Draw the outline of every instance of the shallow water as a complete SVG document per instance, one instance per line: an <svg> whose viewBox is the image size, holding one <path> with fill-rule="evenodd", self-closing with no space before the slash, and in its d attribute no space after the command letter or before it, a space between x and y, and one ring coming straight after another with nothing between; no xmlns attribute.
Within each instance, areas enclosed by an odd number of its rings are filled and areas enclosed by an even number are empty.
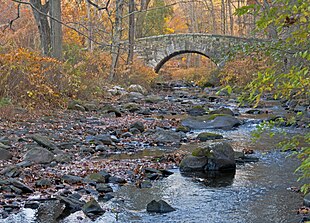
<svg viewBox="0 0 310 223"><path fill-rule="evenodd" d="M259 157L260 161L256 163L250 163L243 165L238 165L235 173L222 176L184 176L175 168L174 174L160 181L154 182L153 187L148 189L141 189L131 186L124 186L115 194L116 198L106 203L102 204L108 211L94 222L144 222L184 222L233 223L263 223L267 222L280 223L290 223L299 222L302 217L296 214L297 210L302 204L302 196L287 189L293 186L297 187L301 185L297 180L298 176L293 173L299 164L297 158L288 157L291 153L279 151L276 147L278 141L290 135L302 134L298 130L284 129L290 134L286 136L280 133L275 138L269 138L266 134L256 142L252 142L250 135L255 125L250 122L235 130L229 131L212 131L223 134L225 140L229 141L235 150L240 151L248 147L255 150L254 157ZM177 210L166 214L148 214L145 209L147 204L153 199L157 200L163 199ZM0 221L5 223L14 222L35 222L34 211L26 209L20 213ZM92 221L85 217L82 212L77 212L60 222L66 223L81 222L87 223ZM190 145L183 145L180 149L189 151L197 146L195 143ZM144 152L142 156L157 155L163 152ZM189 135L193 137L199 133L194 132Z"/></svg>
<svg viewBox="0 0 310 223"><path fill-rule="evenodd" d="M153 188L149 189L137 189L133 187L124 187L119 191L119 195L124 199L124 204L129 212L123 215L120 222L201 222L218 223L222 222L253 223L272 222L287 223L300 221L300 216L296 215L297 210L302 204L302 196L293 192L288 190L289 187L301 185L295 181L299 177L293 173L299 162L296 158L288 158L289 153L275 150L276 138L270 139L266 136L255 143L251 142L249 135L250 131L246 126L235 131L226 132L224 137L229 137L234 148L240 151L244 148L254 148L256 152L255 156L260 158L259 162L242 165L238 165L235 175L204 179L203 176L191 177L182 176L178 170L175 170L175 174L161 181L156 182ZM162 215L146 213L145 208L147 204L154 199L163 199L178 210L176 211Z"/></svg>

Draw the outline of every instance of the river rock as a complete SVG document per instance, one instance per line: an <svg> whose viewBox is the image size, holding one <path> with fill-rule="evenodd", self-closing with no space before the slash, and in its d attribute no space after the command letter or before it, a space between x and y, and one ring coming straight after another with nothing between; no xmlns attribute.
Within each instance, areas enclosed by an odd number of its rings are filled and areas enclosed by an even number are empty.
<svg viewBox="0 0 310 223"><path fill-rule="evenodd" d="M169 130L158 129L156 130L151 130L147 131L146 135L150 135L150 138L154 140L154 142L159 143L168 144L166 143L180 144L181 141L183 136L186 137L184 133L180 132L177 132Z"/></svg>
<svg viewBox="0 0 310 223"><path fill-rule="evenodd" d="M206 114L206 110L202 107L195 107L191 108L191 109L187 111L188 114L192 116L201 116Z"/></svg>
<svg viewBox="0 0 310 223"><path fill-rule="evenodd" d="M209 112L209 115L216 114L224 114L234 116L234 113L231 109L222 107L220 108Z"/></svg>
<svg viewBox="0 0 310 223"><path fill-rule="evenodd" d="M104 112L102 113L108 113L106 114L113 113L114 113L116 117L120 117L122 116L121 111L117 108L110 104L104 104L100 107L100 111Z"/></svg>
<svg viewBox="0 0 310 223"><path fill-rule="evenodd" d="M130 85L127 89L128 92L137 92L142 94L145 95L147 94L147 90L142 86L141 85L133 84L134 85Z"/></svg>
<svg viewBox="0 0 310 223"><path fill-rule="evenodd" d="M37 181L36 180L35 186L38 187L47 187L51 186L52 183L50 179L44 178L45 179L41 179Z"/></svg>
<svg viewBox="0 0 310 223"><path fill-rule="evenodd" d="M107 184L101 183L96 185L96 190L100 193L106 193L113 192L113 191L112 187Z"/></svg>
<svg viewBox="0 0 310 223"><path fill-rule="evenodd" d="M236 166L235 157L234 151L230 144L229 144L225 142L222 142L218 143L214 143L210 145L204 150L208 151L209 150L212 156L208 159L208 163L206 167L205 166L205 171L224 170L235 170Z"/></svg>
<svg viewBox="0 0 310 223"><path fill-rule="evenodd" d="M151 202L147 204L147 209L146 207L147 212L156 213L166 213L171 212L177 210L172 207L166 202L162 200L157 201L153 200Z"/></svg>
<svg viewBox="0 0 310 223"><path fill-rule="evenodd" d="M219 142L217 143L213 143L205 147L201 148L197 148L193 150L192 155L186 157L181 161L180 166L180 170L184 172L199 171L210 171L231 170L235 170L236 166L234 150L232 148L228 143L224 142Z"/></svg>
<svg viewBox="0 0 310 223"><path fill-rule="evenodd" d="M12 158L12 154L10 152L5 149L0 148L0 160L8 160Z"/></svg>
<svg viewBox="0 0 310 223"><path fill-rule="evenodd" d="M10 180L9 178L9 182L14 186L20 189L20 191L21 189L23 193L33 193L34 191L34 190L23 183L15 179L11 178Z"/></svg>
<svg viewBox="0 0 310 223"><path fill-rule="evenodd" d="M105 212L100 206L97 201L93 198L82 207L82 211L83 211L85 215L92 219L97 217L105 213Z"/></svg>
<svg viewBox="0 0 310 223"><path fill-rule="evenodd" d="M304 197L303 201L303 205L307 207L310 207L310 193L309 193Z"/></svg>
<svg viewBox="0 0 310 223"><path fill-rule="evenodd" d="M87 143L93 143L97 144L112 145L113 143L113 142L110 136L111 135L103 134L99 134L101 135L91 136L86 136L85 140L86 140Z"/></svg>
<svg viewBox="0 0 310 223"><path fill-rule="evenodd" d="M109 176L107 175L103 175L99 173L92 173L86 176L86 180L92 181L96 183L106 183L108 180Z"/></svg>
<svg viewBox="0 0 310 223"><path fill-rule="evenodd" d="M79 176L69 175L63 175L61 179L63 180L61 181L63 181L70 184L74 184L81 183L83 180L83 178Z"/></svg>
<svg viewBox="0 0 310 223"><path fill-rule="evenodd" d="M204 171L205 167L208 163L208 158L203 156L200 157L196 156L188 155L181 161L180 166L180 171L187 172Z"/></svg>
<svg viewBox="0 0 310 223"><path fill-rule="evenodd" d="M54 154L48 150L44 148L40 147L35 147L27 152L24 156L24 161L28 161L37 164L47 164L52 162L54 158Z"/></svg>
<svg viewBox="0 0 310 223"><path fill-rule="evenodd" d="M197 137L197 139L203 142L208 140L221 139L223 138L223 136L219 134L207 132L204 132L200 133Z"/></svg>
<svg viewBox="0 0 310 223"><path fill-rule="evenodd" d="M142 94L138 92L130 92L121 96L120 100L127 100L131 102L139 102L144 99L145 96Z"/></svg>
<svg viewBox="0 0 310 223"><path fill-rule="evenodd" d="M50 150L58 149L57 148L57 146L53 143L45 136L39 135L40 134L36 134L31 137L31 138L41 146L46 148Z"/></svg>
<svg viewBox="0 0 310 223"><path fill-rule="evenodd" d="M122 95L126 94L127 92L125 89L119 86L114 86L114 87L108 90L108 92L112 94L113 96Z"/></svg>
<svg viewBox="0 0 310 223"><path fill-rule="evenodd" d="M65 204L67 210L71 213L73 213L77 211L80 211L85 204L85 202L80 200L76 197L72 195L66 196L59 195L59 196L55 197L63 203Z"/></svg>
<svg viewBox="0 0 310 223"><path fill-rule="evenodd" d="M154 95L148 95L150 96L146 96L145 101L147 103L153 103L154 104L159 102L163 100L164 99L160 96Z"/></svg>
<svg viewBox="0 0 310 223"><path fill-rule="evenodd" d="M193 130L206 129L219 129L228 130L232 129L232 128L240 125L241 123L238 119L230 115L219 115L215 116L213 115L211 116L204 116L190 117L186 119L181 122L182 125L189 128Z"/></svg>
<svg viewBox="0 0 310 223"><path fill-rule="evenodd" d="M118 184L123 184L127 183L126 179L120 177L112 176L108 178L110 179L108 181L109 183Z"/></svg>
<svg viewBox="0 0 310 223"><path fill-rule="evenodd" d="M139 110L140 110L140 108L141 106L136 103L134 103L130 102L125 104L124 103L123 108L129 111L130 112L135 112Z"/></svg>
<svg viewBox="0 0 310 223"><path fill-rule="evenodd" d="M1 142L0 143L0 149L10 149L10 146L6 145Z"/></svg>
<svg viewBox="0 0 310 223"><path fill-rule="evenodd" d="M140 132L144 132L145 128L143 123L139 121L135 122L132 124L130 126L131 129L134 128L138 129Z"/></svg>
<svg viewBox="0 0 310 223"><path fill-rule="evenodd" d="M0 174L8 177L18 177L20 175L21 171L19 166L15 165L10 165L12 166L8 166L0 171Z"/></svg>
<svg viewBox="0 0 310 223"><path fill-rule="evenodd" d="M65 205L58 200L51 200L40 204L36 215L37 217L38 222L43 223L55 223L59 222L59 219L58 219L62 214L65 209Z"/></svg>

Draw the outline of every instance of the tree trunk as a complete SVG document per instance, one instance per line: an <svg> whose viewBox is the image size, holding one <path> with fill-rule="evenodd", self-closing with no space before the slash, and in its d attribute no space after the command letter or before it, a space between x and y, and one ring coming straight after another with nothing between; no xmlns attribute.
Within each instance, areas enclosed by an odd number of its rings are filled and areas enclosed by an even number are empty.
<svg viewBox="0 0 310 223"><path fill-rule="evenodd" d="M134 48L135 29L135 17L134 12L135 8L135 4L134 0L129 0L128 6L129 10L129 15L130 13L129 20L129 30L128 34L129 48L127 62L127 64L131 64L133 62Z"/></svg>
<svg viewBox="0 0 310 223"><path fill-rule="evenodd" d="M90 52L94 51L93 50L92 34L93 32L92 18L91 11L91 6L89 2L87 2L87 11L88 27L88 34L87 47Z"/></svg>
<svg viewBox="0 0 310 223"><path fill-rule="evenodd" d="M145 18L146 16L146 11L150 2L150 0L141 0L140 12L137 14L136 25L136 34L135 32L136 38L140 38L144 36L143 30Z"/></svg>
<svg viewBox="0 0 310 223"><path fill-rule="evenodd" d="M228 8L229 15L230 21L230 35L234 35L234 20L232 10L231 0L227 0Z"/></svg>
<svg viewBox="0 0 310 223"><path fill-rule="evenodd" d="M58 59L61 59L62 55L62 27L61 23L57 22L60 21L61 21L61 0L51 0L50 2L49 0L50 8L50 15L52 18L50 19L51 29L51 56ZM58 21L55 20L53 19L57 19Z"/></svg>
<svg viewBox="0 0 310 223"><path fill-rule="evenodd" d="M221 16L222 34L226 34L226 15L225 4L225 0L222 0L221 3Z"/></svg>
<svg viewBox="0 0 310 223"><path fill-rule="evenodd" d="M214 8L213 0L210 0L211 11L212 21L212 33L216 33L216 34L218 33L217 28L216 20L216 16Z"/></svg>
<svg viewBox="0 0 310 223"><path fill-rule="evenodd" d="M115 76L115 70L117 66L119 58L120 50L120 45L122 26L122 21L123 1L125 0L116 0L115 22L114 25L113 29L112 44L111 52L112 56L112 61L110 73L110 81L113 81Z"/></svg>
<svg viewBox="0 0 310 223"><path fill-rule="evenodd" d="M34 7L38 10L32 9L35 20L39 30L40 40L41 44L41 48L43 55L47 56L51 56L51 35L50 28L47 16L46 16L49 10L49 6L48 2L44 5L41 4L41 0L30 0L30 2ZM37 10L41 11L44 14L39 13Z"/></svg>

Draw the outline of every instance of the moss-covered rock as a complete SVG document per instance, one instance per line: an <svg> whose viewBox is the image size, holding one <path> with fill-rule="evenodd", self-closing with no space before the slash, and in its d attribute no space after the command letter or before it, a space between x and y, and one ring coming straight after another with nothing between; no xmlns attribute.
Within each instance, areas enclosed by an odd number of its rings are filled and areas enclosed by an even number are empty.
<svg viewBox="0 0 310 223"><path fill-rule="evenodd" d="M234 116L234 113L231 109L222 107L223 108L220 108L216 110L209 112L209 115L218 114L224 114Z"/></svg>
<svg viewBox="0 0 310 223"><path fill-rule="evenodd" d="M180 125L180 127L179 125L176 129L176 132L182 132L186 133L190 131L190 129L188 127Z"/></svg>
<svg viewBox="0 0 310 223"><path fill-rule="evenodd" d="M198 140L203 141L218 139L222 139L223 137L222 135L214 133L206 132L202 132L204 133L200 133L197 137Z"/></svg>
<svg viewBox="0 0 310 223"><path fill-rule="evenodd" d="M192 151L192 155L198 157L202 157L213 158L213 152L209 149L211 148L206 147L208 148L197 148Z"/></svg>

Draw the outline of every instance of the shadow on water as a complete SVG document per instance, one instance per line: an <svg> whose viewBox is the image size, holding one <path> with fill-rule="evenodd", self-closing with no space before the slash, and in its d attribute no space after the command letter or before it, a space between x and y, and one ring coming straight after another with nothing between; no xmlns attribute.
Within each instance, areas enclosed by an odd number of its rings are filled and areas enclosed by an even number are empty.
<svg viewBox="0 0 310 223"><path fill-rule="evenodd" d="M184 177L189 177L193 179L193 181L202 182L205 186L210 187L215 187L213 188L230 186L233 184L236 171L227 171L223 172L217 171L210 171L208 172L181 172L181 176Z"/></svg>

